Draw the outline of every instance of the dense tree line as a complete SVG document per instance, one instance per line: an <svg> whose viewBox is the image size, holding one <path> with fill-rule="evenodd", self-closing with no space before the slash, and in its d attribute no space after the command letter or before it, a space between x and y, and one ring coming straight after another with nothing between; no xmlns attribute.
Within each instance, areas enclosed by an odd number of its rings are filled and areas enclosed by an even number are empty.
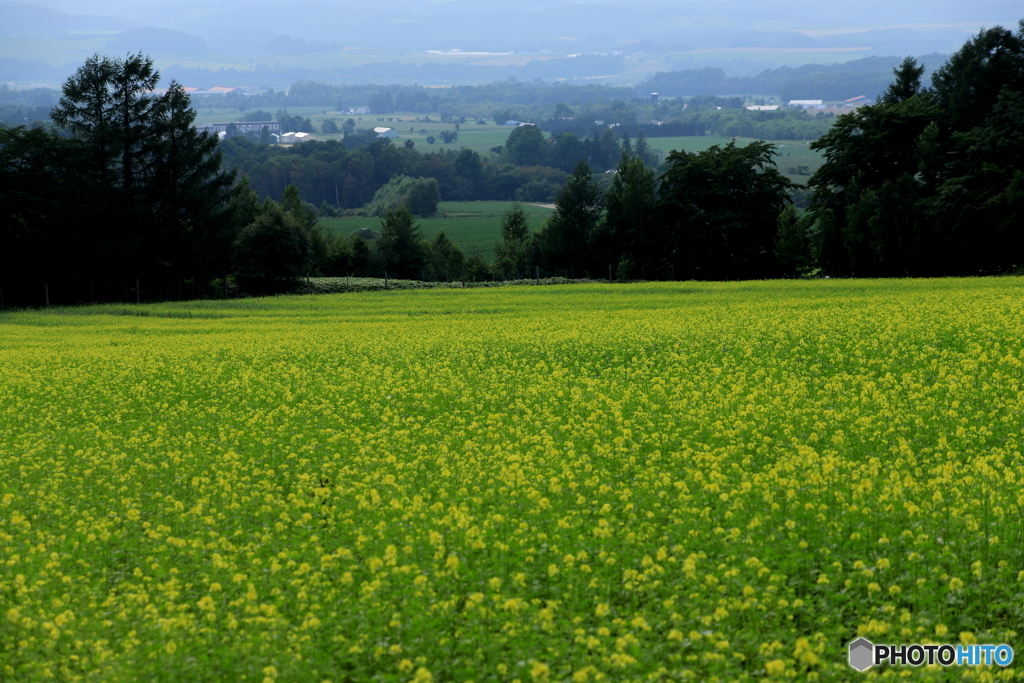
<svg viewBox="0 0 1024 683"><path fill-rule="evenodd" d="M878 104L839 118L831 131L813 144L827 160L808 182L813 191L812 211L798 227L808 236L810 260L825 273L836 275L879 276L965 275L1004 272L1024 264L1024 67L1024 24L1015 32L999 27L982 31L933 73L931 87L922 87L923 65L908 57L896 71L896 77Z"/></svg>
<svg viewBox="0 0 1024 683"><path fill-rule="evenodd" d="M495 269L508 278L525 275L535 270L572 277L606 277L618 279L733 279L779 277L785 269L774 253L779 216L788 205L792 183L777 170L773 161L774 148L768 143L758 142L740 148L733 143L713 147L703 153L672 152L660 177L635 153L623 152L609 188L602 191L585 160L579 160L557 197L555 213L540 232L530 235L515 227L521 224L514 211L505 217L502 242L496 248Z"/></svg>
<svg viewBox="0 0 1024 683"><path fill-rule="evenodd" d="M366 141L316 141L288 147L262 145L241 137L225 140L221 147L228 167L236 168L245 175L259 195L278 199L289 184L296 184L305 200L318 205L325 203L340 209L355 209L367 205L379 190L398 175L436 180L441 198L447 201L521 199L531 201L545 201L552 198L564 180L565 172L540 164L518 165L501 157L482 156L471 150L441 150L424 154L384 139L374 139L368 144L358 144Z"/></svg>
<svg viewBox="0 0 1024 683"><path fill-rule="evenodd" d="M188 96L173 82L165 95L151 95L159 79L151 60L132 54L123 60L92 56L64 85L61 99L49 115L65 135L46 129L0 128L0 270L7 304L21 300L38 302L37 293L53 291L53 298L64 302L123 295L138 278L151 284L186 278L205 279L230 268L230 244L233 237L233 175L221 170L217 139L196 131Z"/></svg>
<svg viewBox="0 0 1024 683"><path fill-rule="evenodd" d="M641 134L650 137L717 135L727 137L748 137L766 140L814 140L827 132L834 119L830 116L813 116L801 109L781 109L777 111L748 111L739 97L698 96L685 100L665 101L652 109L645 115L663 117L655 120L641 121L627 106L602 108L596 111L589 108L568 117L545 119L538 124L543 130L555 133L571 132L581 136L591 135L598 128L613 126L620 134L625 133L635 137Z"/></svg>

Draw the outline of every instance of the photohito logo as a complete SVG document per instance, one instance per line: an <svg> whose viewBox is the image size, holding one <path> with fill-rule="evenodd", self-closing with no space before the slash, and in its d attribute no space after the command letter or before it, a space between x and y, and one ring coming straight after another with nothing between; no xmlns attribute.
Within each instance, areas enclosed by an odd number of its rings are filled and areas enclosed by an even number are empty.
<svg viewBox="0 0 1024 683"><path fill-rule="evenodd" d="M918 666L938 664L945 667L952 666L982 666L997 665L1003 667L1009 666L1013 662L1014 656L1013 648L1007 644L993 645L926 645L918 644L902 645L874 644L864 638L859 638L848 644L848 660L850 667L863 672L872 666L881 664Z"/></svg>

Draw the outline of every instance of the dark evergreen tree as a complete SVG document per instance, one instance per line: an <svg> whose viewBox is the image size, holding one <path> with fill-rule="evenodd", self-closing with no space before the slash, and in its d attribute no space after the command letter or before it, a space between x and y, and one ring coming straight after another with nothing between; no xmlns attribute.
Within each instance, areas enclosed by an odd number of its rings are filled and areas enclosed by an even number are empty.
<svg viewBox="0 0 1024 683"><path fill-rule="evenodd" d="M93 160L77 142L60 137L44 129L0 128L0 286L5 287L6 305L40 305L43 283L54 285L61 280L72 282L87 268L96 251L97 228L78 212L88 198L88 174L82 172Z"/></svg>
<svg viewBox="0 0 1024 683"><path fill-rule="evenodd" d="M894 104L911 98L921 92L921 78L925 69L924 64L918 64L914 58L906 57L898 68L894 69L895 79L878 101L883 104Z"/></svg>
<svg viewBox="0 0 1024 683"><path fill-rule="evenodd" d="M658 253L661 235L655 220L656 186L654 174L638 156L629 156L624 152L605 199L606 212L604 217L605 231L609 240L609 256L611 262L628 261L631 267L624 277L645 279L667 276Z"/></svg>
<svg viewBox="0 0 1024 683"><path fill-rule="evenodd" d="M433 281L450 282L460 278L465 258L461 249L448 238L444 230L440 230L432 241L425 242L424 246L426 279Z"/></svg>
<svg viewBox="0 0 1024 683"><path fill-rule="evenodd" d="M89 173L98 187L106 188L112 185L112 173L120 146L118 138L114 94L112 86L118 67L114 60L94 54L62 85L62 96L60 102L50 113L51 120L58 126L65 129L87 146L90 163L80 171Z"/></svg>
<svg viewBox="0 0 1024 683"><path fill-rule="evenodd" d="M423 261L423 252L419 227L414 224L414 217L408 206L404 205L385 213L381 221L381 232L376 241L377 251L382 260L385 271L393 278L418 279L422 277Z"/></svg>
<svg viewBox="0 0 1024 683"><path fill-rule="evenodd" d="M212 244L231 241L214 235L232 224L225 220L234 175L222 171L217 139L194 129L195 114L186 93L174 82L164 95L152 94L160 78L151 60L138 53L121 59L93 56L63 85L61 101L52 111L52 120L71 134L87 162L81 168L80 187L88 187L88 197L78 197L79 219L95 230L89 278L104 275L155 278L186 277L205 273Z"/></svg>
<svg viewBox="0 0 1024 683"><path fill-rule="evenodd" d="M512 279L528 276L527 270L529 265L530 243L530 233L528 220L522 205L516 202L502 215L501 228L502 240L495 246L495 267L504 277Z"/></svg>
<svg viewBox="0 0 1024 683"><path fill-rule="evenodd" d="M642 130L639 130L635 143L635 155L641 159L646 165L653 168L657 166L659 162L659 155L651 149Z"/></svg>
<svg viewBox="0 0 1024 683"><path fill-rule="evenodd" d="M595 241L603 210L601 192L594 181L589 164L581 159L577 163L568 179L556 198L556 208L540 235L540 248L547 268L580 278L591 270L595 275L602 266L600 255L593 252L591 248Z"/></svg>
<svg viewBox="0 0 1024 683"><path fill-rule="evenodd" d="M359 235L354 235L349 239L351 253L348 272L356 275L369 276L373 275L373 251L368 240Z"/></svg>
<svg viewBox="0 0 1024 683"><path fill-rule="evenodd" d="M811 269L813 263L808 232L810 225L813 221L813 217L809 214L800 215L792 205L787 205L778 216L778 231L775 243L775 256L785 275L791 278L796 278L807 274Z"/></svg>
<svg viewBox="0 0 1024 683"><path fill-rule="evenodd" d="M225 256L225 247L235 236L230 214L235 173L222 171L222 158L216 136L205 132L198 132L194 126L196 114L185 91L173 80L165 96L159 100L153 123L158 141L152 157L152 179L150 183L149 201L153 216L154 228L148 241L150 263L167 263L177 277L210 276L217 274L216 262Z"/></svg>
<svg viewBox="0 0 1024 683"><path fill-rule="evenodd" d="M282 209L291 215L303 225L305 229L310 230L316 225L318 218L318 214L315 208L307 204L302 199L298 188L294 183L290 183L285 189L280 202Z"/></svg>

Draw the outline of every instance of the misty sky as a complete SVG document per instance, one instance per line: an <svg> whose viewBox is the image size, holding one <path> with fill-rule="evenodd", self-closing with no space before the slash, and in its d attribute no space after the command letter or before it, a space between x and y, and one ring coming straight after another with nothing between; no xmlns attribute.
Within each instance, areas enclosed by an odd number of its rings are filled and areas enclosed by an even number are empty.
<svg viewBox="0 0 1024 683"><path fill-rule="evenodd" d="M539 59L591 52L627 54L632 61L621 68L625 78L666 70L715 65L733 72L750 72L777 65L854 59L862 57L952 52L977 30L998 24L1014 28L1024 14L1019 0L952 1L878 0L850 3L797 0L781 3L723 0L700 2L653 0L517 0L511 4L472 0L377 0L373 2L313 2L295 3L229 0L130 1L126 0L27 0L0 4L0 80L55 79L93 52L141 50L154 56L161 65L179 64L192 68L251 68L255 65L344 69L370 62L461 59L467 64L513 67L527 58L427 57L427 51L460 50L471 52L516 53Z"/></svg>

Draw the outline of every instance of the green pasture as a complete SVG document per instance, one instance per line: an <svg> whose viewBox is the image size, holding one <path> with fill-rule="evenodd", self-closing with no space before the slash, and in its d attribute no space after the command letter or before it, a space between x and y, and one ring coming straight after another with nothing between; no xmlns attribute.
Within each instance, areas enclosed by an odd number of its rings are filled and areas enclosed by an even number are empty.
<svg viewBox="0 0 1024 683"><path fill-rule="evenodd" d="M493 247L500 238L500 225L503 214L512 206L514 202L486 201L470 202L442 202L435 217L420 219L416 221L424 238L431 239L441 230L467 254L477 251L488 261L493 257ZM320 218L320 225L333 233L348 235L365 227L380 232L380 219L375 217L356 218ZM530 204L523 204L531 229L535 232L541 229L552 209Z"/></svg>

